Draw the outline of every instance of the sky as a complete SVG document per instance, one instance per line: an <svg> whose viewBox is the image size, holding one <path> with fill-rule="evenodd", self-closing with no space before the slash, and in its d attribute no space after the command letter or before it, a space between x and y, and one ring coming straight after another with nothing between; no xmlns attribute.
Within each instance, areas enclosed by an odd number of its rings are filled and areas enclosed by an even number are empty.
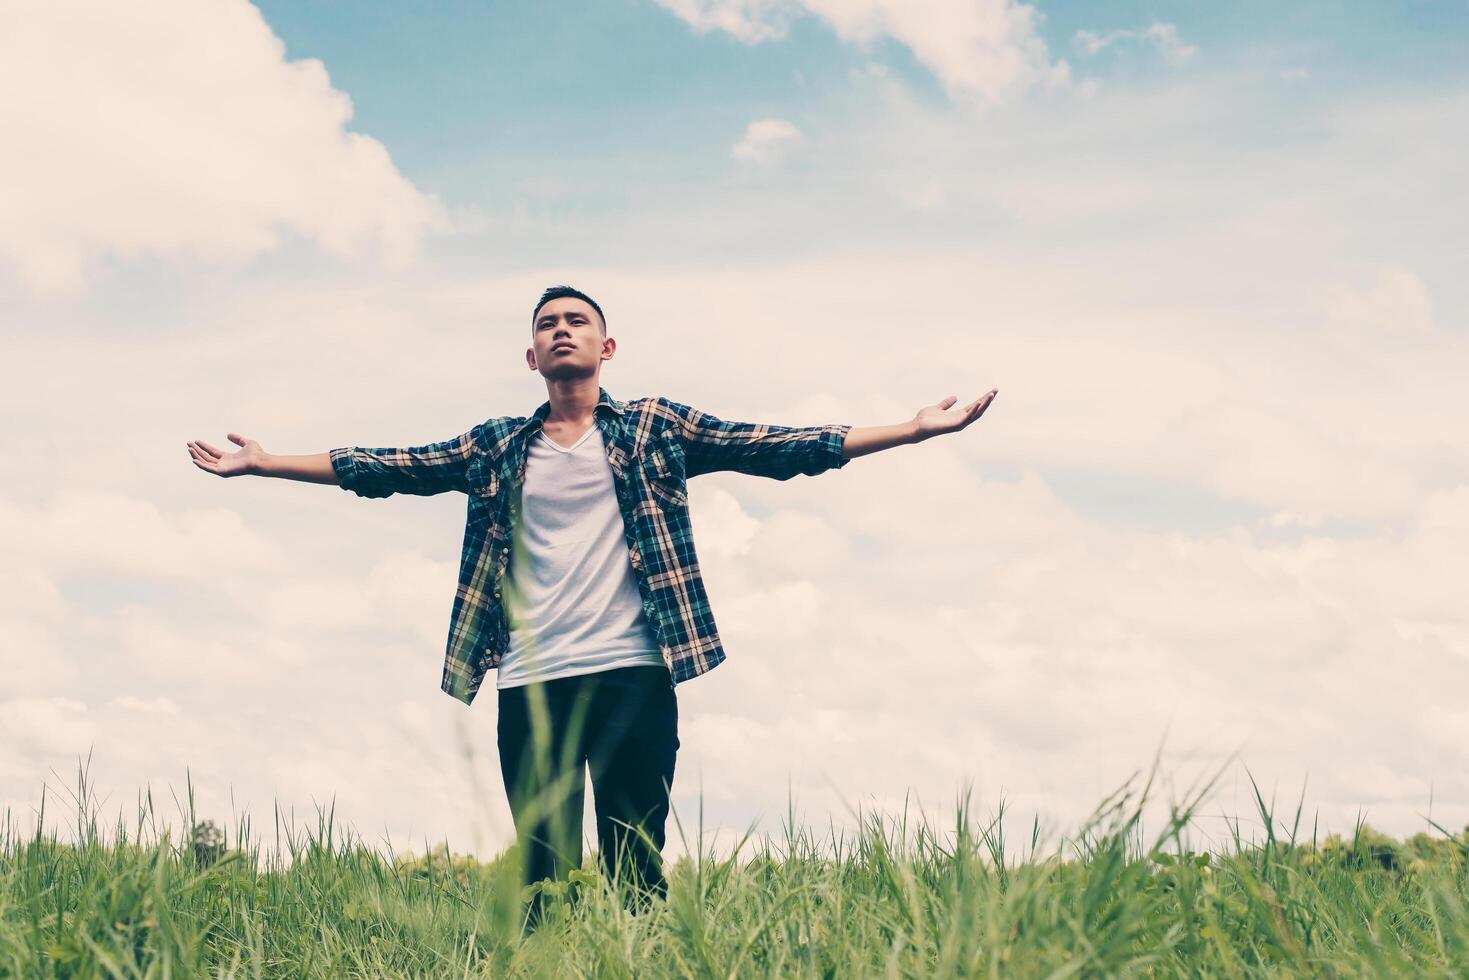
<svg viewBox="0 0 1469 980"><path fill-rule="evenodd" d="M0 35L0 394L12 445L0 459L0 804L18 826L66 829L81 766L104 813L131 817L150 788L165 821L191 782L200 815L269 829L276 806L309 826L323 807L374 847L495 855L514 837L495 755L494 688L466 707L438 690L466 504L457 494L366 500L329 486L201 473L184 444L240 432L278 454L434 442L492 416L530 414L547 392L523 360L533 302L547 285L570 283L598 298L619 348L600 379L616 398L663 395L725 418L792 425L901 423L942 398L1000 394L967 430L787 481L708 473L689 484L695 537L728 661L679 689L680 750L666 856L729 845L747 830L779 838L790 814L819 834L907 806L943 825L966 792L972 812L1067 834L1108 794L1158 762L1149 827L1192 786L1214 780L1190 834L1203 847L1257 827L1251 785L1326 834L1365 821L1396 836L1468 825L1469 431L1464 165L1469 136L1469 11L1460 3L1018 3L1011 0L683 0L424 4L187 0L108 5L23 0Z"/></svg>

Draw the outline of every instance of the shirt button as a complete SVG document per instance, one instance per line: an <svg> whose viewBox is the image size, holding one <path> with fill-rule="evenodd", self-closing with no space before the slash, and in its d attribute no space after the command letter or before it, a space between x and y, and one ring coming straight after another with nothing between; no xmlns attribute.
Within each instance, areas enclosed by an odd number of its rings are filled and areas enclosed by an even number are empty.
<svg viewBox="0 0 1469 980"><path fill-rule="evenodd" d="M501 596L501 592L497 587L492 594L494 598L499 599Z"/></svg>

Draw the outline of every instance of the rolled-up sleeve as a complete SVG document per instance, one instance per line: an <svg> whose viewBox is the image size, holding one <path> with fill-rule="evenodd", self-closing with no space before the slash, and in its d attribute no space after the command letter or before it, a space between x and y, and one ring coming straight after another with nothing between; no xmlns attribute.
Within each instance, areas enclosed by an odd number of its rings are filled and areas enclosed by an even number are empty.
<svg viewBox="0 0 1469 980"><path fill-rule="evenodd" d="M844 441L852 426L838 423L800 427L761 423L728 421L668 399L659 400L675 418L685 452L687 477L714 471L733 471L785 481L796 475L817 475L831 469L839 469L851 461L843 458Z"/></svg>
<svg viewBox="0 0 1469 980"><path fill-rule="evenodd" d="M329 449L329 457L341 487L362 497L384 497L397 493L429 495L452 491L468 492L468 470L476 449L476 428L450 439L418 446L369 448L354 445Z"/></svg>

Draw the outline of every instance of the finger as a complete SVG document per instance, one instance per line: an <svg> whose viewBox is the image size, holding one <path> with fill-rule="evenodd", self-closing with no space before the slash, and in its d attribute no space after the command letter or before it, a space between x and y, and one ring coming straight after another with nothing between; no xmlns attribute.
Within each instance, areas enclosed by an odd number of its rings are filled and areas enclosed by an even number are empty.
<svg viewBox="0 0 1469 980"><path fill-rule="evenodd" d="M979 399L969 406L966 422L970 422L975 420L982 416L993 400L994 392L992 391Z"/></svg>
<svg viewBox="0 0 1469 980"><path fill-rule="evenodd" d="M207 458L202 456L196 448L190 445L190 452L191 458L195 464L205 469L211 468L206 464Z"/></svg>
<svg viewBox="0 0 1469 980"><path fill-rule="evenodd" d="M218 459L222 457L222 453L209 444L202 441L196 441L196 445L202 449L208 456L214 459Z"/></svg>
<svg viewBox="0 0 1469 980"><path fill-rule="evenodd" d="M242 436L236 433L230 432L232 433L227 433L227 438L239 445L244 446L247 440Z"/></svg>
<svg viewBox="0 0 1469 980"><path fill-rule="evenodd" d="M941 400L937 405L938 408L947 409L953 405L957 400L956 396L951 395Z"/></svg>

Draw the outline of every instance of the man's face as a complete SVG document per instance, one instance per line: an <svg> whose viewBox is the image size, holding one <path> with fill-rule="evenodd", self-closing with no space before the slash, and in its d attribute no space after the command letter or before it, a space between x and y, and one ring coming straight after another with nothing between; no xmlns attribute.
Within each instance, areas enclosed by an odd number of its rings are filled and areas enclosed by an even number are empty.
<svg viewBox="0 0 1469 980"><path fill-rule="evenodd" d="M595 309L577 297L561 297L545 303L537 312L532 328L532 346L527 352L527 363L548 379L563 379L596 374L601 361L610 358L615 349L615 342L602 334L601 321Z"/></svg>

